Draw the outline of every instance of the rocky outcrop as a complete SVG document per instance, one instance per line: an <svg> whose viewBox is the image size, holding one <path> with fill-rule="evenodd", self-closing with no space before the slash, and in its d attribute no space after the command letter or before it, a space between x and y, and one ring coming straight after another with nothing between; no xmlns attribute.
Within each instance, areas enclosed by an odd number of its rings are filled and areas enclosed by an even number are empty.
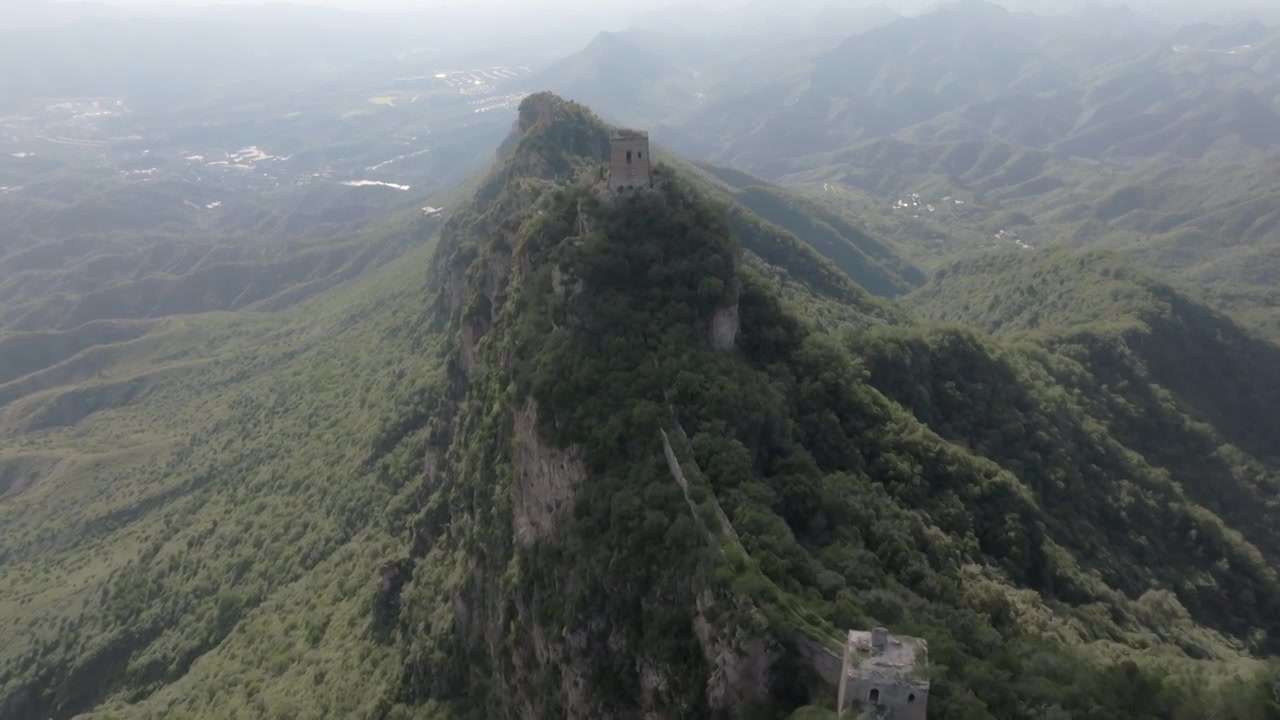
<svg viewBox="0 0 1280 720"><path fill-rule="evenodd" d="M558 265L553 265L551 271L552 289L558 299L563 299L570 298L582 291L582 282L568 274Z"/></svg>
<svg viewBox="0 0 1280 720"><path fill-rule="evenodd" d="M746 706L766 700L769 693L772 667L781 655L780 648L768 638L765 620L735 598L705 590L697 596L697 614L694 619L694 630L711 670L707 688L707 704L712 710L727 712L732 716L739 716ZM733 604L735 613L755 618L760 626L755 633L748 628L713 624L708 618L724 612L722 607L713 612L712 607Z"/></svg>
<svg viewBox="0 0 1280 720"><path fill-rule="evenodd" d="M493 250L479 271L471 273L470 295L465 301L461 301L463 316L460 330L462 367L468 372L474 369L477 361L477 345L493 325L509 280L511 261L509 253Z"/></svg>
<svg viewBox="0 0 1280 720"><path fill-rule="evenodd" d="M739 276L742 266L743 259L741 249L736 249L733 257L734 269L734 279L731 286L731 292L732 302L722 307L718 308L711 319L709 335L712 346L718 351L725 352L733 348L740 328L739 307L739 299L741 291Z"/></svg>
<svg viewBox="0 0 1280 720"><path fill-rule="evenodd" d="M513 522L516 540L523 545L527 545L553 531L560 516L569 508L576 489L586 478L587 473L577 448L562 450L545 444L538 436L537 429L538 409L535 400L529 399L525 407L516 414L514 421L515 460L516 480L513 490Z"/></svg>
<svg viewBox="0 0 1280 720"><path fill-rule="evenodd" d="M737 301L730 306L717 310L711 321L710 337L713 347L719 351L727 351L733 348L739 329L739 307Z"/></svg>
<svg viewBox="0 0 1280 720"><path fill-rule="evenodd" d="M589 666L579 658L587 653L588 646L586 633L565 631L560 638L551 637L532 619L533 613L523 605L520 609L521 625L526 628L537 664L540 668L555 667L559 678L559 698L567 720L588 720L605 714L590 692ZM527 698L520 698L520 716L529 720L535 720L540 716ZM515 662L522 672L528 675L537 675L537 668L525 666L517 657ZM517 693L521 693L518 683L513 683Z"/></svg>

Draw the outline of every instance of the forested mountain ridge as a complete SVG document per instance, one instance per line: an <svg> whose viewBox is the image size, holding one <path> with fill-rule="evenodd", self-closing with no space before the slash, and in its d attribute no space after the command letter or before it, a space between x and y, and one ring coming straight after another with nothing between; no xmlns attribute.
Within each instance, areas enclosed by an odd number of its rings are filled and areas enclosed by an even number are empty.
<svg viewBox="0 0 1280 720"><path fill-rule="evenodd" d="M1271 418L1280 399L1280 377L1274 371L1280 361L1280 347L1245 330L1229 318L1194 301L1166 283L1138 271L1110 252L1076 253L1060 250L1040 253L1003 253L959 262L939 272L935 280L905 300L907 304L924 317L945 322L961 322L1004 335L1030 336L1054 347L1123 357L1126 371L1143 374L1179 403L1181 412L1272 463L1280 456L1280 437Z"/></svg>
<svg viewBox="0 0 1280 720"><path fill-rule="evenodd" d="M1280 143L1275 127L1278 86L1270 67L1278 36L1269 28L1237 47L1218 45L1214 36L1185 39L1120 27L1100 28L1085 15L1067 19L1012 12L987 2L957 2L850 37L818 57L795 78L775 84L778 104L764 107L724 97L688 126L708 128L707 146L720 148L720 156L752 170L769 161L794 165L806 156L847 148L869 140L892 137L914 143L994 141L1053 151L1066 157L1125 160L1168 154L1186 160L1217 154L1237 160Z"/></svg>
<svg viewBox="0 0 1280 720"><path fill-rule="evenodd" d="M19 717L325 716L386 718L593 717L819 717L835 694L808 660L847 629L880 623L929 640L935 718L1277 717L1274 666L1280 608L1273 529L1276 462L1189 401L1107 336L995 336L912 320L959 270L932 281L900 305L874 297L804 245L793 217L762 218L750 209L752 184L660 163L656 190L613 195L599 189L609 129L585 107L542 93L526 99L496 164L430 243L425 225L402 226L403 257L276 313L212 313L162 321L163 332L129 340L133 325L110 326L122 368L167 360L182 382L157 377L144 391L46 428L0 425L16 440L0 456L17 492L0 500L0 623L10 641L0 651L0 715ZM826 216L824 235L875 255L876 243ZM1195 363L1183 368L1184 386L1219 391L1219 377ZM1020 317L1017 303L982 302L995 317ZM1116 293L1140 293L1143 285L1112 271ZM1179 446L1162 456L1148 442L1175 432ZM1052 312L1069 318L1078 299L1063 298ZM1267 368L1242 367L1264 389Z"/></svg>
<svg viewBox="0 0 1280 720"><path fill-rule="evenodd" d="M403 589L385 605L409 651L395 708L408 715L424 707L480 716L550 715L636 717L659 710L674 716L777 716L807 699L823 704L822 684L797 653L797 643L826 642L844 628L879 621L924 634L939 669L935 711L942 717L1035 717L1050 708L1112 708L1116 718L1140 716L1137 697L1102 689L1122 646L1143 647L1157 663L1123 670L1153 709L1198 703L1181 684L1188 673L1210 683L1215 667L1189 658L1231 658L1247 648L1270 653L1273 614L1280 604L1271 531L1251 523L1250 542L1229 531L1168 476L1101 428L1112 408L1093 406L1076 394L1102 385L1101 370L1046 347L1000 349L964 331L941 333L856 322L845 339L814 331L737 250L729 228L667 167L656 192L602 198L596 188L606 133L584 109L543 94L526 100L511 155L443 234L436 282L451 378L420 433L425 463L412 522L413 547L392 573ZM1279 708L1264 682L1238 696L1251 714ZM1208 716L1229 711L1211 702L1195 706ZM1052 673L1030 659L1054 654ZM459 657L466 665L442 666L430 658ZM1248 607L1224 601L1245 595Z"/></svg>

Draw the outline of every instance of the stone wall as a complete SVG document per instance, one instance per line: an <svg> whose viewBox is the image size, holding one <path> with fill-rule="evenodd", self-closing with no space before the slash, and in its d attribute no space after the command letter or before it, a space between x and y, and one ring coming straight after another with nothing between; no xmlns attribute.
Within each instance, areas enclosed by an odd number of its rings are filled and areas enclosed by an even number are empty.
<svg viewBox="0 0 1280 720"><path fill-rule="evenodd" d="M867 678L851 678L846 687L846 697L851 706L857 708L865 708L874 704L886 708L884 717L896 720L926 720L928 689L917 685L884 679L878 680ZM878 700L873 703L871 696L872 690L878 690Z"/></svg>

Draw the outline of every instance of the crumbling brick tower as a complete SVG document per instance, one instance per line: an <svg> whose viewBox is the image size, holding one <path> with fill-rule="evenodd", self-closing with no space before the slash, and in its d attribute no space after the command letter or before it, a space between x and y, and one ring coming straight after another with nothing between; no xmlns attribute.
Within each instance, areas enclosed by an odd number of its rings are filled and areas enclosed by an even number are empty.
<svg viewBox="0 0 1280 720"><path fill-rule="evenodd" d="M615 192L630 188L651 188L653 183L652 178L648 133L642 131L619 129L611 133L611 156L609 168L609 190Z"/></svg>
<svg viewBox="0 0 1280 720"><path fill-rule="evenodd" d="M837 703L837 717L861 720L926 720L927 704L930 684L924 673L927 662L927 643L921 638L890 635L886 629L878 627L869 632L849 631L847 640L842 677Z"/></svg>

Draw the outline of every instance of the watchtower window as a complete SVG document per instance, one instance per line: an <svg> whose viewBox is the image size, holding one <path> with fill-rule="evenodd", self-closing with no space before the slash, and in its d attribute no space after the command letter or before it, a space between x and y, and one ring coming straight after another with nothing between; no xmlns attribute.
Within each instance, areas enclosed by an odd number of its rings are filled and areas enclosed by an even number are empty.
<svg viewBox="0 0 1280 720"><path fill-rule="evenodd" d="M637 158L639 159L643 157L643 155L642 151L637 151Z"/></svg>
<svg viewBox="0 0 1280 720"><path fill-rule="evenodd" d="M626 162L631 164L632 160L632 151L627 151L626 158Z"/></svg>
<svg viewBox="0 0 1280 720"><path fill-rule="evenodd" d="M872 688L869 693L869 701L873 703L878 703L880 696L880 691L876 688Z"/></svg>
<svg viewBox="0 0 1280 720"><path fill-rule="evenodd" d="M909 694L907 699L909 703L913 702L917 699L914 693L910 693L912 694Z"/></svg>

